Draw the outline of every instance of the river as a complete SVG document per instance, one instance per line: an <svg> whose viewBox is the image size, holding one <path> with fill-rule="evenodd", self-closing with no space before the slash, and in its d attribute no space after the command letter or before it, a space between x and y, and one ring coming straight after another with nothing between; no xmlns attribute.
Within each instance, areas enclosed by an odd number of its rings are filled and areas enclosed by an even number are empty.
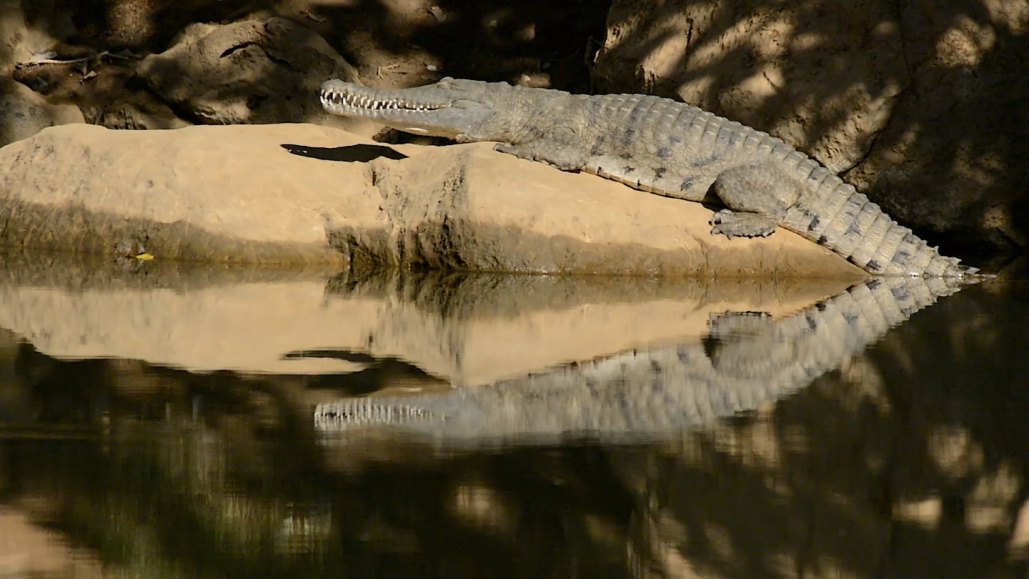
<svg viewBox="0 0 1029 579"><path fill-rule="evenodd" d="M39 257L0 262L0 576L390 577L1026 577L1029 538L1029 283L1001 279L962 288L917 280L881 280L855 285L833 280L706 280L290 270L143 263L91 264Z"/></svg>

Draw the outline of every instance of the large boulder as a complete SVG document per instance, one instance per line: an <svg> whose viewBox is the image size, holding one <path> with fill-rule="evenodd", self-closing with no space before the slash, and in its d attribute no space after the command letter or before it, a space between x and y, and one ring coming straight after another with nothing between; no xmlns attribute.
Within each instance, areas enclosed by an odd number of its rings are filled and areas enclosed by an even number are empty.
<svg viewBox="0 0 1029 579"><path fill-rule="evenodd" d="M0 78L0 145L2 145L26 138L47 127L70 123L84 123L83 113L73 104L59 103L50 103L42 96L21 84L4 78Z"/></svg>
<svg viewBox="0 0 1029 579"><path fill-rule="evenodd" d="M165 52L150 55L139 63L135 72L161 97L197 122L211 124L306 122L349 128L359 123L325 113L317 98L320 83L330 78L355 79L356 71L315 32L284 18L274 17L265 19L247 20L224 25L196 24L188 26Z"/></svg>
<svg viewBox="0 0 1029 579"><path fill-rule="evenodd" d="M56 41L48 31L29 24L19 2L11 0L0 0L0 146L30 136L43 128L59 124L84 122L83 114L74 104L50 102L25 86L9 79L17 63L30 61L51 46Z"/></svg>
<svg viewBox="0 0 1029 579"><path fill-rule="evenodd" d="M1002 0L917 1L898 6L865 0L773 5L734 0L705 3L671 0L657 4L644 0L615 0L609 17L608 35L593 72L599 90L606 92L647 92L672 96L768 132L809 153L859 187L892 214L929 237L939 233L950 245L987 244L995 251L1029 247L1029 193L1025 186L1029 120L1024 103L1029 94L1029 50L1024 39L1029 20L1029 4Z"/></svg>
<svg viewBox="0 0 1029 579"><path fill-rule="evenodd" d="M311 125L198 126L166 131L114 131L86 124L50 128L0 151L0 244L116 256L143 248L158 258L212 261L346 264L365 261L389 265L485 271L688 275L863 276L863 272L828 250L783 229L765 239L733 240L709 234L711 211L699 204L646 194L591 175L569 173L495 152L488 143L442 147L398 146L393 150L336 129Z"/></svg>
<svg viewBox="0 0 1029 579"><path fill-rule="evenodd" d="M612 7L607 40L594 70L599 90L606 92L643 92L677 96L690 103L776 135L815 156L836 173L850 168L865 154L873 135L884 127L906 79L900 37L875 29L890 16L891 8L874 2L830 2L822 13L809 7L793 9L736 0L700 3L673 0L654 7L652 1L616 0ZM848 27L838 35L821 34L836 22ZM881 50L858 49L877 37Z"/></svg>

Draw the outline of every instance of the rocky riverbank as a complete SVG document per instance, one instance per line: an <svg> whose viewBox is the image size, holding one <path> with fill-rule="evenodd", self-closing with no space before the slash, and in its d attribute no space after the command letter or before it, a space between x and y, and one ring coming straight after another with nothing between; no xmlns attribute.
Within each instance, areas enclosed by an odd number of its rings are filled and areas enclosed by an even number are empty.
<svg viewBox="0 0 1029 579"><path fill-rule="evenodd" d="M407 138L378 127L325 114L317 103L316 88L328 76L380 86L419 86L445 75L498 80L584 92L651 92L676 97L777 135L840 172L918 234L973 262L1000 264L1027 248L1029 201L1024 183L1028 119L1019 104L1029 93L1023 46L1029 8L1017 3L964 0L947 11L916 19L917 6L901 9L830 2L814 14L800 7L781 10L669 2L653 13L640 1L578 2L556 9L511 8L489 2L466 6L387 0L370 5L254 1L169 3L158 0L99 0L90 3L0 1L0 145L31 137L47 126L86 123L114 129L173 129L199 125L264 124L246 130L217 126L195 131L134 135L67 127L0 151L5 245L114 253L145 240L167 258L346 263L355 258L415 266L608 273L830 275L854 273L782 231L768 240L724 242L706 236L706 209L640 194L593 177L565 175L476 147L409 149L410 159L344 163L317 156L349 158L357 146L381 152L368 138L389 144ZM194 208L186 220L160 214L156 207ZM284 145L319 149L314 158L291 155ZM470 217L469 194L490 209ZM239 223L244 235L224 230L225 223ZM218 218L203 214L222 203ZM428 170L421 182L407 175ZM515 199L535 200L519 209Z"/></svg>

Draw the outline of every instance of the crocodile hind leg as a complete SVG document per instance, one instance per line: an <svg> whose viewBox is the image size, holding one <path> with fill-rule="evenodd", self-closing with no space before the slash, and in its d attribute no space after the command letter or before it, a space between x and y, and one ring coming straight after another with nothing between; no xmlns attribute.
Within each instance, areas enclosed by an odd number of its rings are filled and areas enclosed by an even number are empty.
<svg viewBox="0 0 1029 579"><path fill-rule="evenodd" d="M726 207L711 218L712 234L722 234L728 237L764 237L770 235L781 221L787 209L797 201L801 192L801 184L770 162L761 164L735 167L722 171L715 180L712 187L713 191Z"/></svg>

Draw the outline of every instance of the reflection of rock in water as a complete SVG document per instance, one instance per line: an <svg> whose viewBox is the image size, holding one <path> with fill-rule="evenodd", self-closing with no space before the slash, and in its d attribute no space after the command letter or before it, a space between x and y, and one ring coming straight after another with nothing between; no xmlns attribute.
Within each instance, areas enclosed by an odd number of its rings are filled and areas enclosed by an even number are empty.
<svg viewBox="0 0 1029 579"><path fill-rule="evenodd" d="M780 322L754 313L722 315L712 320L709 339L703 344L687 344L625 353L502 382L487 387L463 388L441 395L338 400L317 406L314 417L316 427L327 434L387 426L422 434L446 442L458 441L462 444L545 441L566 436L622 440L671 434L772 402L809 384L814 378L841 365L917 311L961 288L947 280L896 277L871 279Z"/></svg>

